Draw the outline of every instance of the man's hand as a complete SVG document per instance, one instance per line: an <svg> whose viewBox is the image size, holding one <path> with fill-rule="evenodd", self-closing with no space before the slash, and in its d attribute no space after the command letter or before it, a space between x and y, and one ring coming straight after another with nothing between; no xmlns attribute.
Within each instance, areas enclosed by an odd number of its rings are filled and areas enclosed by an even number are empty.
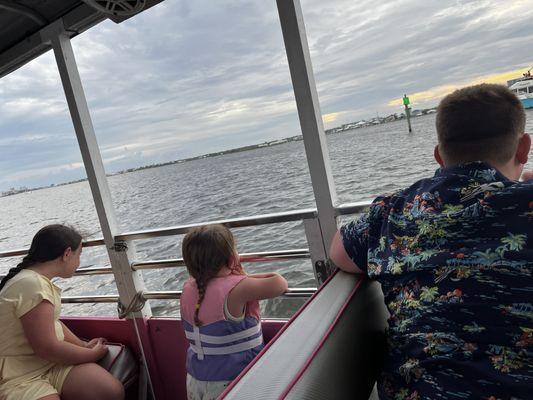
<svg viewBox="0 0 533 400"><path fill-rule="evenodd" d="M533 180L533 170L527 170L529 171L524 171L522 172L521 181L524 181Z"/></svg>

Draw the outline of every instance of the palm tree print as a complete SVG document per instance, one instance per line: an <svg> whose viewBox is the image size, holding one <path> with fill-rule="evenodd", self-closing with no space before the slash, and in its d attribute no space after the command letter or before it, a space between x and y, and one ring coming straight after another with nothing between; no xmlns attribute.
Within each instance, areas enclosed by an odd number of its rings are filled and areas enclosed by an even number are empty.
<svg viewBox="0 0 533 400"><path fill-rule="evenodd" d="M434 287L422 287L420 295L420 299L425 302L432 302L436 297L439 294L438 289L435 285Z"/></svg>
<svg viewBox="0 0 533 400"><path fill-rule="evenodd" d="M501 241L510 251L519 251L523 249L525 245L527 240L527 236L524 234L514 234L509 232L507 237L502 238Z"/></svg>
<svg viewBox="0 0 533 400"><path fill-rule="evenodd" d="M531 291L532 283L532 248L533 184L511 182L494 169L479 162L438 171L434 177L419 181L409 188L393 195L379 198L371 209L368 219L356 229L347 227L346 232L365 237L343 237L346 250L355 263L363 258L368 267L368 275L380 283L389 313L388 328L390 354L382 376L388 378L378 383L380 400L397 400L457 398L461 400L519 398L531 398L531 375L530 362L533 340ZM460 384L482 381L482 385Z"/></svg>

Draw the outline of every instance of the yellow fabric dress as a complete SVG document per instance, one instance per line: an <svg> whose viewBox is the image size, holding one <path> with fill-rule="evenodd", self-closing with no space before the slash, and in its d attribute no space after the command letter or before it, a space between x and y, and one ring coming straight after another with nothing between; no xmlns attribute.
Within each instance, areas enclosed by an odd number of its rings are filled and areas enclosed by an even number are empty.
<svg viewBox="0 0 533 400"><path fill-rule="evenodd" d="M58 364L42 359L35 354L24 333L20 318L44 300L49 301L54 307L54 320L56 336L60 340L64 340L63 328L59 320L61 305L60 289L47 278L32 270L24 269L6 283L0 294L0 400L32 400L53 394L59 394L66 378L72 367Z"/></svg>

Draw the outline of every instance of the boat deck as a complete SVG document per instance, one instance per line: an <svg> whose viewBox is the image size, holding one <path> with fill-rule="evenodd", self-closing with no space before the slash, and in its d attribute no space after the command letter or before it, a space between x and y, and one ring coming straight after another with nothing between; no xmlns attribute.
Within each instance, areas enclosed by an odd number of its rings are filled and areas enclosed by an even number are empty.
<svg viewBox="0 0 533 400"><path fill-rule="evenodd" d="M153 350L151 356L158 372L151 374L154 386L158 388L157 399L186 399L185 373L185 357L188 346L188 342L185 336L180 319L152 318L146 321L147 330ZM132 321L123 319L98 317L66 317L61 320L75 333L83 338L104 337L111 342L122 343L126 345L141 359L141 354ZM262 325L265 342L270 341L286 322L282 320L263 320ZM127 400L133 400L138 398L135 388L128 391Z"/></svg>

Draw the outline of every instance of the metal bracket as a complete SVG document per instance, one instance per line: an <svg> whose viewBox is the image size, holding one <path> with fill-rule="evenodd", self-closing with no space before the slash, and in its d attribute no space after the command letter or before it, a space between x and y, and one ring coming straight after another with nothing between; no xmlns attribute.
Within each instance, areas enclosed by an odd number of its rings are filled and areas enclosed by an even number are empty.
<svg viewBox="0 0 533 400"><path fill-rule="evenodd" d="M320 285L325 282L325 281L328 277L328 273L326 264L323 260L319 260L315 262L315 274L319 285Z"/></svg>
<svg viewBox="0 0 533 400"><path fill-rule="evenodd" d="M146 5L146 0L134 0L127 1L105 0L81 0L83 1L94 9L107 15L124 16L129 16L134 15L141 12Z"/></svg>
<svg viewBox="0 0 533 400"><path fill-rule="evenodd" d="M61 35L65 34L65 29L63 19L60 18L54 21L43 28L39 31L40 33L41 41L44 43L49 43L57 39Z"/></svg>
<svg viewBox="0 0 533 400"><path fill-rule="evenodd" d="M115 243L109 248L117 252L125 252L129 249L128 248L127 242L123 241L115 241Z"/></svg>
<svg viewBox="0 0 533 400"><path fill-rule="evenodd" d="M329 259L327 260L319 260L314 264L314 268L315 272L319 285L323 283L334 273L337 268Z"/></svg>

